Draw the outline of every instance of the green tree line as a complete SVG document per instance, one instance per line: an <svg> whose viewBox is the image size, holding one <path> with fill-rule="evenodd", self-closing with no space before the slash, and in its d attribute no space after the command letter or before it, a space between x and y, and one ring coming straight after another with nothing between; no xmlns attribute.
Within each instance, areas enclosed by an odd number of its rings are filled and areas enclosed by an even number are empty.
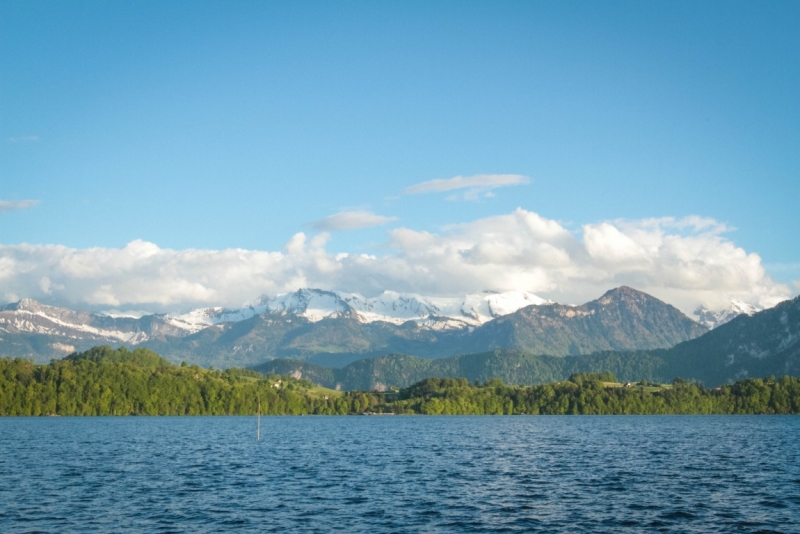
<svg viewBox="0 0 800 534"><path fill-rule="evenodd" d="M470 385L466 379L444 379L430 378L399 392L396 400L388 405L394 413L447 414L503 414L558 415L581 414L589 415L644 414L800 414L800 378L785 376L777 380L773 377L765 379L748 379L723 387L710 389L678 378L669 386L643 382L628 386L615 384L616 380L610 373L598 374L577 374L562 382L532 386L508 386L498 379L491 379L480 385Z"/></svg>
<svg viewBox="0 0 800 534"><path fill-rule="evenodd" d="M377 397L357 392L320 392L311 382L278 375L265 375L244 369L212 370L183 364L179 366L171 364L152 351L142 348L130 352L125 348L96 347L84 353L72 355L45 365L37 365L28 360L0 358L0 415L238 415L255 414L260 400L261 413L270 415L333 414L360 413L379 403Z"/></svg>
<svg viewBox="0 0 800 534"><path fill-rule="evenodd" d="M711 389L680 379L667 386L653 383L618 384L612 373L575 373L567 381L531 386L510 386L495 378L472 384L464 378L429 378L396 392L337 392L320 388L307 380L272 374L265 375L246 369L213 370L192 366L171 364L152 351L142 348L131 351L123 348L97 347L41 366L24 359L0 358L0 415L255 415L259 403L264 415L296 415L303 414L336 415L369 413L422 414L758 414L800 414L800 378L789 377L743 380L730 385Z"/></svg>

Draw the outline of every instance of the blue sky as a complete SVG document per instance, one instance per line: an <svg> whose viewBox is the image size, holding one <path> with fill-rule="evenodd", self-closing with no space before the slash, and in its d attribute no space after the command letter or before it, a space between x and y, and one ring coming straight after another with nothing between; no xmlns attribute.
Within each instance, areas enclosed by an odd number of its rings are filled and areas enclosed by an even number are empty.
<svg viewBox="0 0 800 534"><path fill-rule="evenodd" d="M331 252L386 254L387 230L402 228L439 234L451 225L511 214L517 207L557 222L580 237L586 223L697 215L736 228L724 237L746 252L759 254L770 278L789 287L800 278L800 38L800 3L794 2L123 2L5 2L0 5L0 200L9 204L0 214L0 244L62 245L72 249L120 248L137 239L171 249L281 250L297 231L312 236L324 228L318 221L340 212L362 212L384 217L382 225L333 233L325 247ZM407 188L430 180L508 174L524 177L528 183L482 191L475 199L449 199L453 191L406 195ZM38 200L37 205L12 210L23 200ZM26 294L7 284L6 295Z"/></svg>

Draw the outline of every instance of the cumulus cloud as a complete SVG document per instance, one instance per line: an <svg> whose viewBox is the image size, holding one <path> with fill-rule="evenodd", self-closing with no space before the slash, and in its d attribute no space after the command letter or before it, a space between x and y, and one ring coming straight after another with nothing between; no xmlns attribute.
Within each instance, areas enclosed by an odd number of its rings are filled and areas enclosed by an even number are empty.
<svg viewBox="0 0 800 534"><path fill-rule="evenodd" d="M314 228L321 231L337 231L350 230L378 226L397 220L397 217L389 216L381 216L368 211L345 211L324 218L314 223Z"/></svg>
<svg viewBox="0 0 800 534"><path fill-rule="evenodd" d="M456 190L466 189L467 190L447 197L448 200L476 200L482 196L487 198L494 196L493 189L501 187L529 184L529 179L525 176L513 174L483 174L466 177L458 176L447 179L436 179L419 183L408 187L404 190L404 194L418 194L438 192L446 192Z"/></svg>
<svg viewBox="0 0 800 534"><path fill-rule="evenodd" d="M731 297L768 307L792 295L792 289L767 277L759 255L744 251L724 235L724 226L708 219L693 218L677 219L667 218L632 221L606 221L584 225L577 234L533 212L519 209L511 213L451 226L438 233L399 228L388 231L387 253L377 256L327 251L329 234L294 234L281 251L168 249L138 239L121 248L74 249L56 245L0 245L0 295L8 301L26 297L79 307L170 311L210 305L237 306L262 294L274 295L308 286L374 295L386 289L434 295L456 295L483 290L528 290L563 303L580 303L596 298L610 288L625 284L647 292L690 313L701 303L713 308L723 308Z"/></svg>
<svg viewBox="0 0 800 534"><path fill-rule="evenodd" d="M28 208L36 205L40 202L37 200L30 200L10 201L6 201L0 200L0 212L5 212L19 210Z"/></svg>

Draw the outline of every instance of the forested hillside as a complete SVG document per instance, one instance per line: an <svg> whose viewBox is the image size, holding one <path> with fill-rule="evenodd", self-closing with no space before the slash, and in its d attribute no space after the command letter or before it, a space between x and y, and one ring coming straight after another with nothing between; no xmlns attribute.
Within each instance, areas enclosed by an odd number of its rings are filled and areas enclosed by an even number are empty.
<svg viewBox="0 0 800 534"><path fill-rule="evenodd" d="M773 414L800 413L800 379L788 377L744 380L728 386L710 389L679 379L668 385L644 381L636 384L620 384L612 373L574 374L568 380L534 386L510 386L495 378L472 384L465 378L429 378L401 390L385 392L338 392L317 387L309 381L239 369L218 371L185 365L172 365L146 349L128 350L100 347L43 366L21 359L0 358L0 415L253 415L260 403L263 414L313 414L322 415L376 413L415 414L718 414L758 413Z"/></svg>
<svg viewBox="0 0 800 534"><path fill-rule="evenodd" d="M285 374L308 379L326 387L347 390L382 390L392 387L406 387L429 377L450 378L466 377L470 382L499 378L508 384L531 385L564 380L573 373L610 371L625 381L645 380L667 382L676 377L667 375L664 358L665 351L640 351L622 352L608 351L590 355L561 357L533 354L518 350L495 350L486 353L470 354L434 360L405 355L388 355L357 361L341 369L329 368L287 359L273 360L252 368L260 372Z"/></svg>
<svg viewBox="0 0 800 534"><path fill-rule="evenodd" d="M789 377L745 380L722 388L709 389L678 379L668 386L649 383L640 383L626 387L615 382L615 377L609 373L597 374L577 374L562 382L535 386L507 386L498 379L492 379L479 386L472 386L464 379L427 379L400 392L396 401L380 407L394 412L438 415L455 414L605 415L637 414L800 414L800 379Z"/></svg>
<svg viewBox="0 0 800 534"><path fill-rule="evenodd" d="M364 394L327 391L306 380L297 380L287 376L265 375L249 370L232 368L224 371L205 369L195 366L171 364L152 351L140 348L131 352L123 348L96 347L86 352L39 366L27 360L0 358L0 415L239 415L256 413L259 397L264 414L297 414L304 413L343 414L362 411L370 405Z"/></svg>

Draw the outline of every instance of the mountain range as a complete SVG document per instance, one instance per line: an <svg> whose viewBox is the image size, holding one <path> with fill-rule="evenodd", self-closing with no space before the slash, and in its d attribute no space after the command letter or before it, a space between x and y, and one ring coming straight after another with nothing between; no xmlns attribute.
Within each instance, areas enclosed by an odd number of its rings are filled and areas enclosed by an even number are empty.
<svg viewBox="0 0 800 534"><path fill-rule="evenodd" d="M701 336L667 349L629 351L603 351L591 354L558 357L521 350L502 349L433 360L397 354L357 361L340 369L319 366L294 360L277 359L254 368L263 373L273 372L310 380L326 387L349 390L384 390L390 387L406 387L430 377L466 378L483 382L490 378L500 378L510 384L537 384L563 380L575 373L611 371L622 381L647 380L666 383L677 377L702 381L706 386L714 387L746 378L789 375L800 375L800 297L751 315L742 314Z"/></svg>
<svg viewBox="0 0 800 534"><path fill-rule="evenodd" d="M480 325L495 318L515 311L525 306L552 303L531 293L518 291L500 293L492 292L467 295L461 298L428 297L386 291L377 297L365 298L360 295L314 289L302 289L272 298L264 296L240 308L230 309L219 307L199 308L183 314L158 314L139 316L86 312L51 306L27 299L0 307L0 330L10 333L30 333L59 336L79 340L102 340L137 344L148 340L187 336L217 324L238 322L263 314L279 314L303 317L312 322L335 317L348 316L356 318L362 323L385 322L397 325L413 321L421 326L436 330L456 330Z"/></svg>
<svg viewBox="0 0 800 534"><path fill-rule="evenodd" d="M303 377L334 389L377 389L406 386L428 377L465 377L476 381L498 376L510 383L528 384L558 380L577 372L611 371L624 380L670 380L678 375L715 385L747 377L799 373L800 303L797 298L765 311L735 300L730 309L715 313L701 307L695 312L696 322L673 307L645 293L623 286L581 306L558 304L524 292L472 294L461 298L431 298L386 292L373 299L345 293L309 289L258 300L239 309L205 308L178 315L160 314L131 317L76 311L24 300L0 308L0 354L44 361L102 344L147 347L173 361L217 367L257 366L258 370Z"/></svg>
<svg viewBox="0 0 800 534"><path fill-rule="evenodd" d="M524 292L472 294L461 298L432 298L388 292L371 299L352 294L309 289L263 299L239 309L207 308L180 315L148 315L136 318L78 312L25 300L0 308L0 354L28 357L41 362L100 344L142 346L156 351L172 361L223 367L254 365L274 358L288 358L339 368L358 360L396 352L431 359L498 349L516 349L538 354L561 356L587 354L604 350L628 350L666 348L701 335L708 330L676 309L650 295L622 286L582 306L561 305Z"/></svg>

